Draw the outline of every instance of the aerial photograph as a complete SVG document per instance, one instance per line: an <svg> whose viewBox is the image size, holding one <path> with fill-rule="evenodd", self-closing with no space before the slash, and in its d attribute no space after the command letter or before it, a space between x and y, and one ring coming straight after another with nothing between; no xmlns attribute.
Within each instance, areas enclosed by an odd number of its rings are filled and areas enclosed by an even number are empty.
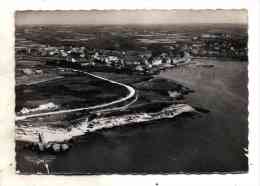
<svg viewBox="0 0 260 186"><path fill-rule="evenodd" d="M71 175L152 174L223 174L248 173L248 26L247 10L155 10L136 10L96 10L16 11L15 18L15 155L17 174Z"/></svg>

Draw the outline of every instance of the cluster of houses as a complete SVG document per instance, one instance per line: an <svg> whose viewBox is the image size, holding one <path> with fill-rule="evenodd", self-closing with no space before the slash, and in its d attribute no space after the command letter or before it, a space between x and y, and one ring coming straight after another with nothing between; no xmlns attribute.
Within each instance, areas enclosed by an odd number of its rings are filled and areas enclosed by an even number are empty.
<svg viewBox="0 0 260 186"><path fill-rule="evenodd" d="M247 39L245 38L239 38L239 37L235 39L233 38L235 37L230 34L226 33L209 33L205 34L202 34L198 37L194 37L192 38L192 42L190 45L190 52L193 56L210 57L226 57L240 59L246 59L247 57Z"/></svg>
<svg viewBox="0 0 260 186"><path fill-rule="evenodd" d="M191 57L188 52L183 52L183 55L177 57L167 53L162 53L156 56L153 56L151 51L147 50L143 51L120 51L114 50L96 49L90 50L83 47L58 47L46 46L48 47L22 48L16 48L16 55L19 56L20 55L51 58L71 63L78 64L82 66L101 67L109 67L120 70L125 69L143 74L148 73L153 73L158 72L158 70L175 66L178 64L191 61Z"/></svg>

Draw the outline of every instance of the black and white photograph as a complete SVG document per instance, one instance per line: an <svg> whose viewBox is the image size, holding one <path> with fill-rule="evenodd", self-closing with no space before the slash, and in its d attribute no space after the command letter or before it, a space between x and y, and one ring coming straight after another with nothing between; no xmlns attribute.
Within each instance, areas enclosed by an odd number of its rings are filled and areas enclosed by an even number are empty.
<svg viewBox="0 0 260 186"><path fill-rule="evenodd" d="M33 174L54 175L135 175L160 174L164 175L175 174L247 174L249 169L248 155L248 11L244 9L210 9L200 10L176 9L164 10L158 9L114 10L28 10L15 12L15 150L16 174L29 175Z"/></svg>

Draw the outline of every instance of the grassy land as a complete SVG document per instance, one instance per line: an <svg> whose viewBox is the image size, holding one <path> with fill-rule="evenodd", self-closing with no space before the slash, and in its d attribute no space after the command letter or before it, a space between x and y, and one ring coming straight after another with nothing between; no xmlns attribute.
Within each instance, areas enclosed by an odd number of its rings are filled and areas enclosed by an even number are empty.
<svg viewBox="0 0 260 186"><path fill-rule="evenodd" d="M70 109L82 107L86 107L109 102L125 96L128 92L122 87L87 75L69 71L65 71L56 67L46 67L41 64L37 62L24 62L23 65L21 61L16 70L17 71L16 76L17 76L16 80L17 84L16 89L16 112L19 112L23 107L30 108L34 108L46 103L51 102L58 105L59 109ZM43 72L41 75L31 74L25 74L21 71L24 69L31 69L33 74L35 69L39 69ZM23 82L24 76L30 84L21 85L21 82ZM36 75L39 78L35 78ZM60 78L54 78L56 77L62 77ZM36 81L37 83L32 83ZM52 79L48 81L48 79Z"/></svg>

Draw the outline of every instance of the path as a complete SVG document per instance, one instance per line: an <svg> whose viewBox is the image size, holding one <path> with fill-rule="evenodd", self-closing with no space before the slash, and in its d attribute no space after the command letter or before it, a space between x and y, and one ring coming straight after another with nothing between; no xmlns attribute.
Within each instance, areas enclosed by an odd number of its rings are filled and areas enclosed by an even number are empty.
<svg viewBox="0 0 260 186"><path fill-rule="evenodd" d="M71 71L83 73L102 80L110 82L110 83L120 85L124 87L129 91L128 95L124 97L111 102L93 106L88 107L84 107L80 108L63 110L49 112L43 113L33 114L21 116L16 116L16 121L21 120L23 120L34 117L39 117L43 116L61 114L75 112L79 111L88 110L100 109L106 107L120 103L128 100L135 96L135 89L128 85L111 80L95 75L84 71L73 69Z"/></svg>

